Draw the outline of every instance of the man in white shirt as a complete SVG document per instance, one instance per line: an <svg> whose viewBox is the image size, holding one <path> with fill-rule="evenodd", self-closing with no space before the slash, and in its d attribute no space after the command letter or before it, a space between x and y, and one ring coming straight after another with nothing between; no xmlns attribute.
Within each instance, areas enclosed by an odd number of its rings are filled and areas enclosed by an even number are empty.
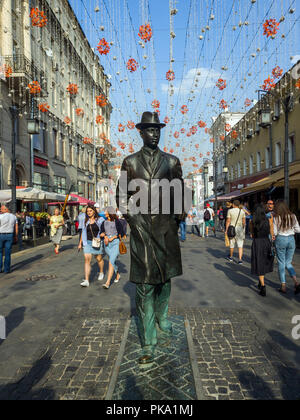
<svg viewBox="0 0 300 420"><path fill-rule="evenodd" d="M4 273L10 273L11 265L11 253L14 237L17 241L18 233L18 228L17 219L15 215L11 214L9 208L5 205L1 205L0 224L0 272L3 272L2 268L3 264L3 247L5 250Z"/></svg>
<svg viewBox="0 0 300 420"><path fill-rule="evenodd" d="M227 236L229 226L234 226L235 228L236 234L235 238L230 239L230 254L227 258L228 261L233 262L233 256L235 244L237 244L239 255L239 265L243 264L242 257L243 259L243 249L245 238L246 216L244 210L240 208L240 202L236 199L233 204L233 208L229 210L227 214L226 227L226 234Z"/></svg>

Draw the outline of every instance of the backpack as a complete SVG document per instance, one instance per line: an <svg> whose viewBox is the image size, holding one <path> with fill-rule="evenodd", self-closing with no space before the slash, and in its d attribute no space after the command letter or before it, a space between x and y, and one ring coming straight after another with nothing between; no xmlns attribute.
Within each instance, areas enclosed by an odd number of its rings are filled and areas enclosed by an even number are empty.
<svg viewBox="0 0 300 420"><path fill-rule="evenodd" d="M222 209L219 213L219 218L220 220L224 220L224 216L223 211Z"/></svg>
<svg viewBox="0 0 300 420"><path fill-rule="evenodd" d="M211 215L208 209L204 212L204 221L210 221L211 217Z"/></svg>

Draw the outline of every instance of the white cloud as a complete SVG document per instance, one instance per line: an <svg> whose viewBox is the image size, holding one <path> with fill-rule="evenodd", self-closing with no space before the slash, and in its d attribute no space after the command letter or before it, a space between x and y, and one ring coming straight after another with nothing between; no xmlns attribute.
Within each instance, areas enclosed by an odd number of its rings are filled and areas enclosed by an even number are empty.
<svg viewBox="0 0 300 420"><path fill-rule="evenodd" d="M292 64L296 64L300 59L300 55L296 55L292 57L294 58L291 60Z"/></svg>
<svg viewBox="0 0 300 420"><path fill-rule="evenodd" d="M203 89L211 88L216 85L218 78L220 78L220 73L216 72L216 71L209 68L194 68L189 70L187 74L183 78L182 83L178 80L173 81L174 90L174 94L178 94L180 89L181 94L190 94L192 89L196 93ZM169 88L169 84L162 84L161 86L162 92L167 93ZM198 81L195 80L198 79Z"/></svg>

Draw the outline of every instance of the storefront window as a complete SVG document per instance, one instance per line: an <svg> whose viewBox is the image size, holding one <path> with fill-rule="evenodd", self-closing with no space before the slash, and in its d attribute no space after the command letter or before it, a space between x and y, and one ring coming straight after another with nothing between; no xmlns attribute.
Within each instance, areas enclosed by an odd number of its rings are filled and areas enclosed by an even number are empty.
<svg viewBox="0 0 300 420"><path fill-rule="evenodd" d="M85 183L82 181L78 181L78 194L84 196L85 192Z"/></svg>
<svg viewBox="0 0 300 420"><path fill-rule="evenodd" d="M43 174L35 172L34 175L33 185L34 187L45 191L49 191L49 177L47 174Z"/></svg>
<svg viewBox="0 0 300 420"><path fill-rule="evenodd" d="M57 176L55 176L54 179L54 191L57 193L65 194L66 192L66 178Z"/></svg>

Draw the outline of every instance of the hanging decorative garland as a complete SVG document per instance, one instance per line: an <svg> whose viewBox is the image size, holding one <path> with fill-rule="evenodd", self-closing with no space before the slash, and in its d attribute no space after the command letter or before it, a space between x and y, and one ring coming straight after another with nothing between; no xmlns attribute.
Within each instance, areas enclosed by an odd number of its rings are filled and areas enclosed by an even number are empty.
<svg viewBox="0 0 300 420"><path fill-rule="evenodd" d="M39 94L41 92L41 88L39 83L36 81L31 82L33 83L28 84L28 87L31 94L34 95Z"/></svg>
<svg viewBox="0 0 300 420"><path fill-rule="evenodd" d="M296 81L296 85L295 85L297 89L300 89L300 78Z"/></svg>
<svg viewBox="0 0 300 420"><path fill-rule="evenodd" d="M73 96L77 95L78 91L78 85L73 83L70 83L67 88L67 92L68 91L70 95L75 95Z"/></svg>
<svg viewBox="0 0 300 420"><path fill-rule="evenodd" d="M277 66L272 70L272 74L275 79L279 79L282 75L283 73L283 69L282 69L278 66Z"/></svg>
<svg viewBox="0 0 300 420"><path fill-rule="evenodd" d="M164 122L166 124L168 124L170 121L169 117L165 117Z"/></svg>
<svg viewBox="0 0 300 420"><path fill-rule="evenodd" d="M246 107L247 107L251 106L252 102L248 97L245 101L245 103L244 103Z"/></svg>
<svg viewBox="0 0 300 420"><path fill-rule="evenodd" d="M231 138L233 139L237 139L238 137L238 132L235 130L234 129L231 133Z"/></svg>
<svg viewBox="0 0 300 420"><path fill-rule="evenodd" d="M188 107L185 105L184 104L181 108L181 112L183 115L187 113L188 111Z"/></svg>
<svg viewBox="0 0 300 420"><path fill-rule="evenodd" d="M135 125L133 121L128 121L127 125L128 129L133 130L135 127Z"/></svg>
<svg viewBox="0 0 300 420"><path fill-rule="evenodd" d="M219 105L221 109L225 109L224 110L228 107L227 103L223 98L220 102L220 105Z"/></svg>
<svg viewBox="0 0 300 420"><path fill-rule="evenodd" d="M277 19L269 19L265 21L263 25L264 31L263 35L265 35L268 37L275 37L276 33L277 34L280 23L275 20Z"/></svg>
<svg viewBox="0 0 300 420"><path fill-rule="evenodd" d="M102 55L107 55L110 51L110 47L108 42L104 38L100 40L98 45L97 48L98 52Z"/></svg>
<svg viewBox="0 0 300 420"><path fill-rule="evenodd" d="M120 132L124 132L125 130L125 126L124 126L120 123L118 127L118 131Z"/></svg>
<svg viewBox="0 0 300 420"><path fill-rule="evenodd" d="M44 12L39 10L38 8L32 8L30 14L31 22L32 26L41 28L47 25L47 18Z"/></svg>
<svg viewBox="0 0 300 420"><path fill-rule="evenodd" d="M204 121L200 120L198 123L198 126L201 128L205 128L206 127L206 123Z"/></svg>
<svg viewBox="0 0 300 420"><path fill-rule="evenodd" d="M186 131L185 128L181 128L180 132L183 134L185 134Z"/></svg>
<svg viewBox="0 0 300 420"><path fill-rule="evenodd" d="M50 107L48 103L41 103L41 105L40 103L38 107L39 111L41 111L43 113L45 113L49 111Z"/></svg>
<svg viewBox="0 0 300 420"><path fill-rule="evenodd" d="M273 79L269 76L268 78L264 80L264 84L260 87L264 90L267 91L273 90L271 89L275 88L276 84L274 79Z"/></svg>
<svg viewBox="0 0 300 420"><path fill-rule="evenodd" d="M104 122L104 117L100 116L102 115L97 115L99 116L96 116L96 123L100 125L102 125Z"/></svg>
<svg viewBox="0 0 300 420"><path fill-rule="evenodd" d="M175 75L174 71L170 70L166 73L166 79L169 81L173 81L175 79Z"/></svg>
<svg viewBox="0 0 300 420"><path fill-rule="evenodd" d="M153 100L152 104L151 105L156 111L159 107L160 109L160 102L157 100ZM167 116L166 118L168 118Z"/></svg>
<svg viewBox="0 0 300 420"><path fill-rule="evenodd" d="M226 80L220 78L219 80L218 78L218 81L216 85L219 89L221 91L223 91L227 86Z"/></svg>
<svg viewBox="0 0 300 420"><path fill-rule="evenodd" d="M75 111L77 116L83 116L84 114L84 110L81 108L76 108L76 110Z"/></svg>
<svg viewBox="0 0 300 420"><path fill-rule="evenodd" d="M146 43L150 41L153 35L153 32L151 27L149 23L140 26L138 36Z"/></svg>
<svg viewBox="0 0 300 420"><path fill-rule="evenodd" d="M177 130L174 134L174 138L177 139L179 138L180 134Z"/></svg>
<svg viewBox="0 0 300 420"><path fill-rule="evenodd" d="M137 71L137 70L139 66L139 65L135 59L132 58L128 60L127 65L127 69L132 73L136 71Z"/></svg>
<svg viewBox="0 0 300 420"><path fill-rule="evenodd" d="M231 130L231 125L230 124L226 124L225 126L225 130L226 132L230 132Z"/></svg>
<svg viewBox="0 0 300 420"><path fill-rule="evenodd" d="M0 69L0 73L3 72L6 78L10 78L12 74L13 70L12 72L12 67L8 65L4 64L4 66Z"/></svg>
<svg viewBox="0 0 300 420"><path fill-rule="evenodd" d="M107 104L107 100L104 94L100 94L102 95L96 96L96 101L97 105L101 107L105 107Z"/></svg>
<svg viewBox="0 0 300 420"><path fill-rule="evenodd" d="M94 141L90 138L86 137L83 139L83 143L86 144L92 144L93 142Z"/></svg>
<svg viewBox="0 0 300 420"><path fill-rule="evenodd" d="M71 122L71 120L67 115L64 120L65 124L69 125Z"/></svg>

